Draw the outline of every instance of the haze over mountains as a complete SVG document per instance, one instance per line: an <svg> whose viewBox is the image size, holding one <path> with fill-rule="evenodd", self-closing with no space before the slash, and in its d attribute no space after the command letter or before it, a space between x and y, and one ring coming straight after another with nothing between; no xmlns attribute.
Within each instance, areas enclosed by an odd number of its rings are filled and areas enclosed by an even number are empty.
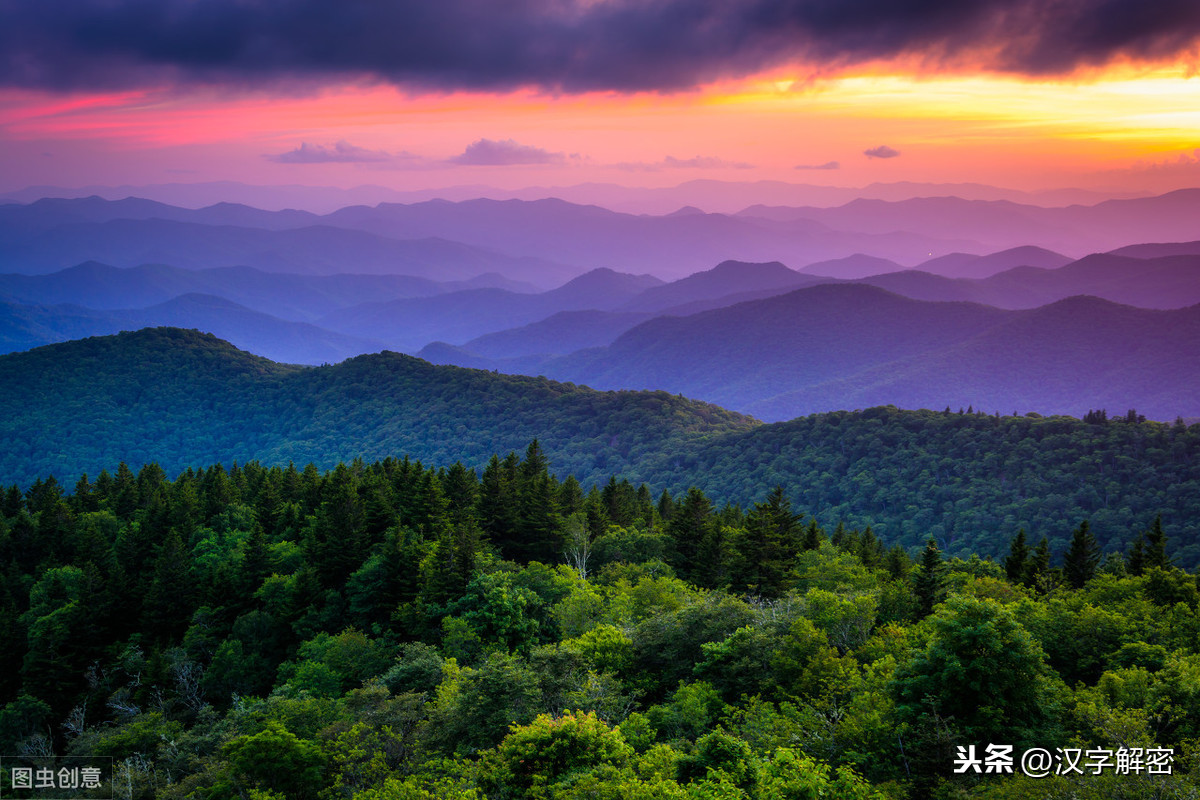
<svg viewBox="0 0 1200 800"><path fill-rule="evenodd" d="M1081 414L1094 407L1129 408L1166 420L1199 415L1195 340L1200 288L1200 190L1061 207L1040 206L976 190L971 198L905 196L902 186L837 205L755 206L727 215L687 208L671 214L637 215L554 199L439 199L341 208L329 213L264 210L227 202L192 209L144 199L48 199L0 206L0 351L11 352L57 341L159 325L196 327L278 362L320 364L387 349L417 354L434 362L550 377L603 388L661 388L775 421L816 411L884 404Z"/></svg>
<svg viewBox="0 0 1200 800"><path fill-rule="evenodd" d="M516 190L480 185L465 185L433 189L397 190L375 185L364 185L350 189L305 185L262 186L228 181L219 182L81 187L37 186L0 194L0 202L30 203L43 198L76 198L96 196L111 200L138 197L187 208L199 208L227 202L273 210L302 209L315 213L328 213L350 205L375 205L382 202L411 203L437 199L454 201L484 198L499 200L534 200L556 198L583 205L598 205L620 212L636 214L667 214L689 204L714 213L734 213L751 205L834 206L860 198L899 200L923 196L954 196L972 200L1004 200L1042 206L1097 203L1111 196L1099 192L1071 189L1028 192L972 183L873 183L858 189L767 180L753 182L700 179L669 187L634 187L612 183L588 183L571 186L531 187Z"/></svg>

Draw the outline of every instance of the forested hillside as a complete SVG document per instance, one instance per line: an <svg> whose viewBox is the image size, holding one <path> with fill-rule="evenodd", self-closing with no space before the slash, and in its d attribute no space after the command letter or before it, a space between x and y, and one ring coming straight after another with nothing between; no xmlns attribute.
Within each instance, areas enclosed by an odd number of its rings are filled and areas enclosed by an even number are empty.
<svg viewBox="0 0 1200 800"><path fill-rule="evenodd" d="M0 395L0 431L7 446L0 453L0 483L26 484L49 473L71 482L82 472L95 473L118 459L137 465L156 462L172 476L192 464L260 460L270 464L313 463L325 468L356 457L372 459L405 453L439 465L459 460L480 468L492 453L524 448L533 438L540 438L559 466L591 484L657 454L675 452L710 436L757 425L751 418L661 392L600 392L542 379L436 366L412 357L386 352L313 369L285 366L245 353L210 335L164 327L65 343L0 357L0 385L14 389Z"/></svg>
<svg viewBox="0 0 1200 800"><path fill-rule="evenodd" d="M719 503L751 504L766 486L783 485L791 501L815 511L824 525L871 526L883 540L917 551L931 534L950 554L998 555L1018 529L1048 539L1055 556L1065 551L1072 528L1086 517L1103 545L1120 550L1160 512L1179 564L1192 568L1200 563L1200 426L1149 422L1127 414L1090 414L1087 421L1063 417L985 415L971 410L911 411L883 408L815 415L772 425L661 392L600 392L551 381L447 367L392 353L360 357L331 367L305 368L277 365L195 332L161 329L68 343L0 358L0 385L19 388L0 396L0 485L27 486L51 473L66 485L123 460L134 469L155 462L171 477L194 464L258 461L268 465L329 468L341 460L409 455L427 463L482 468L492 453L520 450L537 437L559 475L575 474L584 486L603 483L612 474L677 494L699 485Z"/></svg>
<svg viewBox="0 0 1200 800"><path fill-rule="evenodd" d="M673 497L614 480L585 492L573 477L555 478L536 442L521 457L492 458L480 476L458 464L434 470L407 459L339 465L330 471L248 465L187 470L173 481L152 465L135 472L122 464L65 490L51 479L0 494L0 708L0 750L19 759L58 754L104 758L107 796L127 798L339 798L409 800L504 798L700 798L1187 797L1195 795L1190 745L1198 735L1199 598L1194 577L1171 566L1165 535L1154 520L1127 558L1103 551L1082 519L1062 560L1018 534L1003 562L945 559L931 539L915 562L899 547L885 548L870 530L826 529L767 484L752 507L720 509L698 489ZM1021 753L1036 747L1111 752L1107 770L1026 778ZM1010 744L1016 774L956 773L961 747ZM1118 772L1112 754L1135 747L1142 770Z"/></svg>
<svg viewBox="0 0 1200 800"><path fill-rule="evenodd" d="M825 525L871 526L882 539L916 551L931 534L948 553L999 557L1017 530L1048 537L1055 555L1066 551L1071 531L1079 519L1090 518L1093 532L1107 549L1122 549L1159 512L1179 549L1172 551L1189 569L1200 564L1200 425L1150 423L1133 411L1111 417L1098 410L1085 418L993 415L971 410L905 411L887 407L814 415L731 434L658 464L651 472L657 484L678 491L694 484L715 496L749 504L764 485L784 484L793 502L813 510Z"/></svg>

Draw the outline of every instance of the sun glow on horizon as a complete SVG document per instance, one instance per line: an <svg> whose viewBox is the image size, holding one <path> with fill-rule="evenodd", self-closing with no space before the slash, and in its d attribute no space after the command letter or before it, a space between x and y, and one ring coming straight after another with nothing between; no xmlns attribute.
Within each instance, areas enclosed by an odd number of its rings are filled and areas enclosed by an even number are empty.
<svg viewBox="0 0 1200 800"><path fill-rule="evenodd" d="M609 180L639 172L650 183L736 173L741 178L797 180L794 165L839 162L838 182L933 179L1001 182L1020 174L1095 172L1192 153L1200 142L1200 79L1183 66L1115 70L1074 82L1050 82L997 76L866 72L813 78L777 72L747 80L719 82L691 92L552 94L544 91L412 93L384 84L352 84L284 94L154 90L59 94L21 90L0 90L0 135L11 141L89 142L89 146L121 153L206 147L242 153L240 163L224 167L243 175L250 166L266 180L304 180L299 171L361 183L364 168L396 177L417 167L439 173L438 180L489 180L503 174L511 184L553 174L561 181ZM451 159L471 143L483 139L512 141L563 156L552 163L452 169ZM327 146L337 142L405 157L390 164L271 165L262 158L307 144ZM902 157L868 160L862 153L885 143ZM197 165L218 175L223 165L214 160Z"/></svg>

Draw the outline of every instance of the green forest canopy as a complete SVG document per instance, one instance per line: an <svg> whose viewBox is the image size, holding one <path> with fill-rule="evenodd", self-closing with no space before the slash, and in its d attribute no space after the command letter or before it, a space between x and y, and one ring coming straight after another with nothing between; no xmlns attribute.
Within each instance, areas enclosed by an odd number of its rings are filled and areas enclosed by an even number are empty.
<svg viewBox="0 0 1200 800"><path fill-rule="evenodd" d="M916 562L900 547L886 548L869 529L825 528L769 485L747 509L717 505L697 488L674 497L615 479L586 491L574 477L558 480L535 442L520 456L493 457L479 475L459 464L433 470L409 459L340 464L328 471L248 465L186 470L173 481L158 467L116 467L67 491L50 478L0 496L0 635L0 753L111 757L120 796L180 798L558 798L1027 797L1185 797L1196 793L1190 757L1199 732L1200 616L1196 579L1171 564L1165 531L1153 521L1126 557L1104 552L1081 519L1062 560L1014 535L1005 561L946 559L931 538ZM952 772L958 747L994 742L1027 747L1172 749L1173 774L992 775Z"/></svg>

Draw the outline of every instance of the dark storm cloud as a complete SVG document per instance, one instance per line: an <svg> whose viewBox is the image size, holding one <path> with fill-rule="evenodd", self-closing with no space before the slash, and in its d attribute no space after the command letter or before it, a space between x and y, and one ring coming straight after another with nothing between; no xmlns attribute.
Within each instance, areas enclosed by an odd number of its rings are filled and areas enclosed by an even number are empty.
<svg viewBox="0 0 1200 800"><path fill-rule="evenodd" d="M897 157L901 155L899 151L885 145L865 150L863 154L870 158L888 159Z"/></svg>
<svg viewBox="0 0 1200 800"><path fill-rule="evenodd" d="M125 86L180 81L252 85L359 78L433 89L502 89L531 86L553 91L679 89L789 63L803 64L813 73L880 58L913 57L922 69L975 68L1030 75L1056 75L1122 58L1151 59L1191 53L1200 32L1200 4L1192 0L701 0L317 0L0 0L0 84L49 87Z"/></svg>

